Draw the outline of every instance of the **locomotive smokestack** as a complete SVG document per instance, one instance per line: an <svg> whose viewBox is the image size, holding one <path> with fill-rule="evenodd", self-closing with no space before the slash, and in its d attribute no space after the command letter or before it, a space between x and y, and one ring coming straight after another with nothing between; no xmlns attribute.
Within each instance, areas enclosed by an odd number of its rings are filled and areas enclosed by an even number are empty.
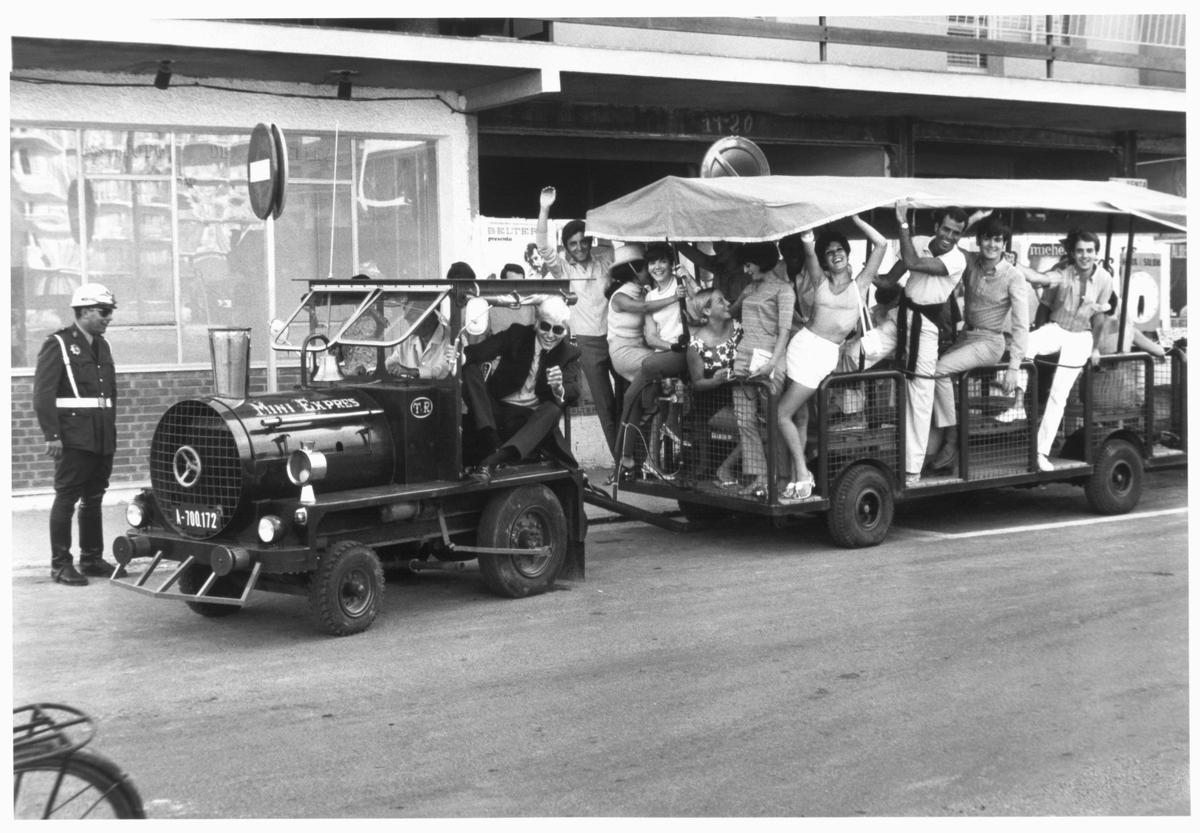
<svg viewBox="0 0 1200 833"><path fill-rule="evenodd" d="M250 328L209 328L210 348L214 380L214 395L219 398L241 402L247 398L249 382L250 342Z"/></svg>

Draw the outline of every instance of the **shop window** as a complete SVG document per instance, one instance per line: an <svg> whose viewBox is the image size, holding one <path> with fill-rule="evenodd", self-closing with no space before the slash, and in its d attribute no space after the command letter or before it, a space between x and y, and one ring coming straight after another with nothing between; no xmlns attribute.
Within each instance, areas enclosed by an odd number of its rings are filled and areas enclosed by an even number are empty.
<svg viewBox="0 0 1200 833"><path fill-rule="evenodd" d="M246 326L263 336L252 341L255 360L264 360L267 323L276 310L289 310L305 287L295 281L366 274L374 277L437 278L439 251L435 145L431 141L288 133L289 173L283 214L274 223L274 274L268 274L267 224L252 213L245 183L249 133L90 129L67 130L36 126L11 127L12 367L31 367L46 336L71 322L70 295L83 280L105 283L117 297L119 308L108 335L122 366L207 363L207 329L216 326ZM269 300L274 281L275 309Z"/></svg>

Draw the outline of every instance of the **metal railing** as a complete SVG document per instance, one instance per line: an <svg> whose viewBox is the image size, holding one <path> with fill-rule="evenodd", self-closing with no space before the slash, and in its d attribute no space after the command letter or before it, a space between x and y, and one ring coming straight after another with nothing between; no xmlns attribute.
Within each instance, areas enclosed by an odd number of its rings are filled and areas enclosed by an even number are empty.
<svg viewBox="0 0 1200 833"><path fill-rule="evenodd" d="M1184 15L952 15L948 16L916 16L909 18L887 18L888 22L903 21L911 22L912 30L933 34L946 34L948 26L956 29L956 34L983 39L1068 46L1080 46L1083 40L1090 49L1108 50L1126 46L1172 48L1182 50L1186 47L1186 29Z"/></svg>
<svg viewBox="0 0 1200 833"><path fill-rule="evenodd" d="M681 33L741 37L817 43L819 62L829 62L828 48L833 46L928 52L978 56L977 66L987 66L987 56L1045 61L1045 78L1053 78L1056 62L1152 71L1178 75L1181 80L1186 72L1185 16L1181 15L949 15L898 17L789 17L561 18L551 22ZM671 41L666 40L663 50L672 51Z"/></svg>

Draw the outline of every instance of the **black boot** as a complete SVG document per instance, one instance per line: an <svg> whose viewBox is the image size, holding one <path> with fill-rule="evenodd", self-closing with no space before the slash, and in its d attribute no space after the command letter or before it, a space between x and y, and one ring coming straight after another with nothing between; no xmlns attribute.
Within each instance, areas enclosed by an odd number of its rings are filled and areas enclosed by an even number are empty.
<svg viewBox="0 0 1200 833"><path fill-rule="evenodd" d="M128 575L124 567L120 567L103 559L100 554L81 554L79 572L86 576L122 578Z"/></svg>
<svg viewBox="0 0 1200 833"><path fill-rule="evenodd" d="M75 569L71 552L71 514L63 515L62 507L57 507L60 511L56 514L53 508L50 517L51 565L51 577L55 582L75 586L88 585L88 580Z"/></svg>
<svg viewBox="0 0 1200 833"><path fill-rule="evenodd" d="M89 583L87 579L77 571L72 563L69 560L66 564L59 566L52 566L51 573L51 577L55 582L73 586L84 586Z"/></svg>

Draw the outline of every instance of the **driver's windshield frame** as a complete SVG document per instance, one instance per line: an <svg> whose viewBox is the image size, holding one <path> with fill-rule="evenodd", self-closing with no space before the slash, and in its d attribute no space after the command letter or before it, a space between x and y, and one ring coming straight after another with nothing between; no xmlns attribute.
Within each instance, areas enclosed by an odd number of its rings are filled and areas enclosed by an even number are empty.
<svg viewBox="0 0 1200 833"><path fill-rule="evenodd" d="M304 331L305 338L315 331L302 320L314 306L314 298L323 295L329 296L317 309L328 309L334 296L362 294L362 299L354 310L338 328L336 334L328 335L329 346L339 345L373 347L392 347L409 338L430 315L435 314L440 304L452 293L452 287L433 284L410 284L394 286L337 284L312 287L303 297L298 306L284 322L271 341L271 348L278 351L297 352L302 346L283 340L292 326L297 326ZM406 296L422 309L420 313L401 331L393 333L385 339L366 339L346 335L366 316L371 314L376 304L389 296Z"/></svg>

